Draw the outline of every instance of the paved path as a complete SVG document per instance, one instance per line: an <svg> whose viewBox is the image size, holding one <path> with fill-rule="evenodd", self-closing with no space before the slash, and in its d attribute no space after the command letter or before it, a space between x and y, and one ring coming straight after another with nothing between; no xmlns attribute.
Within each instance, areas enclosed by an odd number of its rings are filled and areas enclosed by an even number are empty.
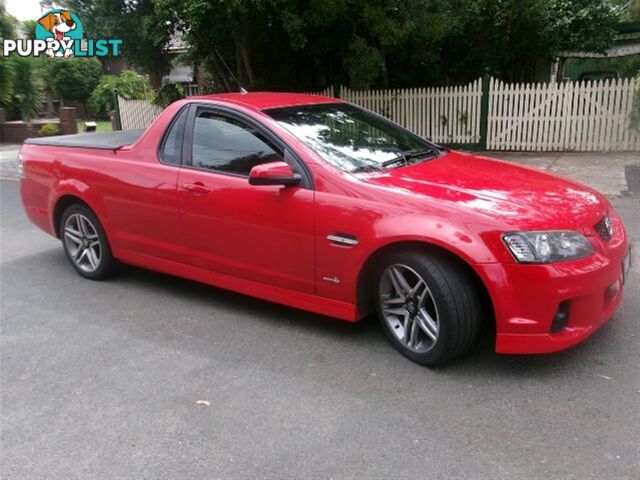
<svg viewBox="0 0 640 480"><path fill-rule="evenodd" d="M640 193L640 152L557 152L545 153L529 152L525 153L513 152L484 152L483 155L518 163L550 172L576 180L595 189L608 196L633 195Z"/></svg>
<svg viewBox="0 0 640 480"><path fill-rule="evenodd" d="M17 179L17 158L20 146L17 144L0 144L0 178L13 179Z"/></svg>

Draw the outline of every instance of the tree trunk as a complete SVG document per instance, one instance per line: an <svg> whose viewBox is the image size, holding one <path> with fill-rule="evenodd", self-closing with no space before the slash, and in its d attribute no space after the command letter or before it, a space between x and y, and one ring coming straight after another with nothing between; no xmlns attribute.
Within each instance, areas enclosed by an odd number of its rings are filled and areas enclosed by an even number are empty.
<svg viewBox="0 0 640 480"><path fill-rule="evenodd" d="M254 77L253 70L248 52L246 45L242 41L238 41L237 45L239 47L243 65L246 72L249 85L254 85Z"/></svg>
<svg viewBox="0 0 640 480"><path fill-rule="evenodd" d="M242 84L244 83L243 70L243 62L241 57L240 46L239 42L236 38L235 43L235 49L236 71L236 76L239 82Z"/></svg>
<svg viewBox="0 0 640 480"><path fill-rule="evenodd" d="M389 88L389 77L387 63L387 56L385 50L382 48L379 49L382 58L383 64L382 79L384 88Z"/></svg>
<svg viewBox="0 0 640 480"><path fill-rule="evenodd" d="M218 75L222 82L227 92L232 92L227 76L229 73L222 63L218 57L218 52L214 45L211 45L204 36L198 35L198 43L202 46L203 50L209 52L208 56L212 61L215 71L213 73Z"/></svg>
<svg viewBox="0 0 640 480"><path fill-rule="evenodd" d="M559 57L558 62L558 68L556 74L556 82L560 84L563 80L564 76L564 67L566 60L567 59L563 57Z"/></svg>
<svg viewBox="0 0 640 480"><path fill-rule="evenodd" d="M232 90L227 77L228 73L224 66L218 57L217 51L214 47L208 49L210 53L209 57L212 61L215 70L214 74L218 76L222 82L226 91L231 92Z"/></svg>
<svg viewBox="0 0 640 480"><path fill-rule="evenodd" d="M47 100L47 117L51 117L55 115L54 100L54 96L53 92L51 88L47 88L46 92Z"/></svg>
<svg viewBox="0 0 640 480"><path fill-rule="evenodd" d="M218 76L222 82L227 92L231 92L232 90L227 75L228 73L217 57L217 53L216 55L215 51L211 58L213 61L214 67Z"/></svg>

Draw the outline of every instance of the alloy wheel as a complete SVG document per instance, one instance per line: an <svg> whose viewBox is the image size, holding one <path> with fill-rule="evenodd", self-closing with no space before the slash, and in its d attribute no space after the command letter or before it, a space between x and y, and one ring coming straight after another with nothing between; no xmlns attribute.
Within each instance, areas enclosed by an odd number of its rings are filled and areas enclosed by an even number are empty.
<svg viewBox="0 0 640 480"><path fill-rule="evenodd" d="M423 353L431 349L438 340L440 325L437 306L433 296L425 280L412 268L403 264L392 264L387 267L380 278L379 293L380 310L390 330L403 346L414 352Z"/></svg>
<svg viewBox="0 0 640 480"><path fill-rule="evenodd" d="M67 218L64 225L64 239L65 245L70 257L76 266L81 270L88 273L95 272L100 266L102 259L103 250L98 233L97 229L90 219L79 213L74 213Z"/></svg>

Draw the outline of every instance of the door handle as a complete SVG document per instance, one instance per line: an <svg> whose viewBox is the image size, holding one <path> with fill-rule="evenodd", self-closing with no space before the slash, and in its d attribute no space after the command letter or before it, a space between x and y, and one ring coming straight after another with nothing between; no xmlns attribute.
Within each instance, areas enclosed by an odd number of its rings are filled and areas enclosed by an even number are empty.
<svg viewBox="0 0 640 480"><path fill-rule="evenodd" d="M208 187L201 182L196 182L194 183L184 184L183 187L184 190L190 193L198 195L206 195L211 192L211 188Z"/></svg>

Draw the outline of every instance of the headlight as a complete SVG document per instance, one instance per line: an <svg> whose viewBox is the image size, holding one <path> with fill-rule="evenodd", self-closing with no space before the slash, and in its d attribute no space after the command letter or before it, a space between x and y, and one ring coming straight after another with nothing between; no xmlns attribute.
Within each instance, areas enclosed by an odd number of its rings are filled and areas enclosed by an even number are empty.
<svg viewBox="0 0 640 480"><path fill-rule="evenodd" d="M519 263L547 263L563 261L581 258L589 255L593 252L593 248L589 241L580 233L572 231L540 231L536 232L518 232L506 233L502 237L505 244Z"/></svg>

